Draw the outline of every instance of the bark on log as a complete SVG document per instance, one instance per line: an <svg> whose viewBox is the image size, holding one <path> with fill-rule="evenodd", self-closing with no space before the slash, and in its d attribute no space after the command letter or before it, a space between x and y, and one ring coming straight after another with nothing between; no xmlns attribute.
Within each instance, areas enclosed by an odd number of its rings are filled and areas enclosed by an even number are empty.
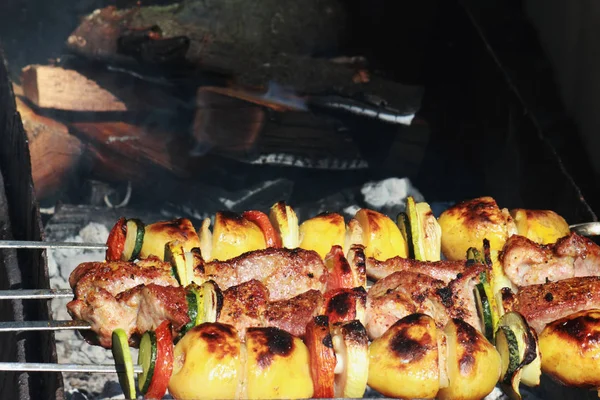
<svg viewBox="0 0 600 400"><path fill-rule="evenodd" d="M37 198L42 199L54 195L63 188L65 183L78 166L85 146L78 138L70 134L69 129L64 124L44 116L36 114L24 101L16 97L17 110L20 114L28 138L32 168L32 174Z"/></svg>

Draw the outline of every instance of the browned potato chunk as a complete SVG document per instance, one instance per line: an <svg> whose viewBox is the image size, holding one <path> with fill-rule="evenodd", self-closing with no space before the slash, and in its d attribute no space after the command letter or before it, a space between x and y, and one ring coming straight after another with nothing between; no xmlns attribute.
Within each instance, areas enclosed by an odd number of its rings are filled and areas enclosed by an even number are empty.
<svg viewBox="0 0 600 400"><path fill-rule="evenodd" d="M346 238L346 227L344 219L342 215L335 213L323 213L305 221L299 226L299 247L303 249L316 251L324 259L334 245L344 246Z"/></svg>
<svg viewBox="0 0 600 400"><path fill-rule="evenodd" d="M267 327L269 328L248 328L246 335L247 360L245 368L245 375L247 379L247 395L243 398L254 399L276 399L309 398L313 396L313 384L310 371L309 352L302 340L278 328Z"/></svg>
<svg viewBox="0 0 600 400"><path fill-rule="evenodd" d="M400 398L435 398L440 388L440 376L438 356L438 330L432 317L422 314L413 314L399 320L386 331L383 335L372 342L369 351L369 367L368 386L389 397Z"/></svg>
<svg viewBox="0 0 600 400"><path fill-rule="evenodd" d="M548 324L539 336L539 342L543 371L566 385L579 387L594 388L600 387L600 372L598 361L600 357L600 310L590 310L576 313Z"/></svg>
<svg viewBox="0 0 600 400"><path fill-rule="evenodd" d="M232 326L218 323L205 323L192 328L177 344L174 349L174 358L172 375L168 387L170 394L177 399L196 399L235 398L242 370L240 352L241 344L236 330Z"/></svg>
<svg viewBox="0 0 600 400"><path fill-rule="evenodd" d="M359 222L362 233L362 242L365 247L365 255L383 261L398 256L408 258L408 245L397 225L387 216L381 213L367 209L361 209L355 214L355 219Z"/></svg>
<svg viewBox="0 0 600 400"><path fill-rule="evenodd" d="M499 353L495 348L482 334L469 324L459 319L451 319L444 329L447 341L447 372L450 386L440 389L438 396L440 400L460 399L465 400L476 400L481 399L491 393L498 381L501 371L501 361Z"/></svg>
<svg viewBox="0 0 600 400"><path fill-rule="evenodd" d="M247 252L266 248L266 244L263 232L258 225L244 218L238 214L230 212L217 212L215 216L215 222L212 234L212 244L211 259L225 261Z"/></svg>
<svg viewBox="0 0 600 400"><path fill-rule="evenodd" d="M481 250L483 244L483 240L487 238L490 243L490 249L500 251L509 236L517 232L508 211L500 209L492 197L481 197L461 202L444 211L440 216L438 221L442 231L441 245L444 256L449 260L466 260L466 252L471 246Z"/></svg>
<svg viewBox="0 0 600 400"><path fill-rule="evenodd" d="M562 237L569 235L570 231L569 226L563 217L552 211L548 210L535 210L515 209L511 211L511 215L515 222L518 234L540 244L547 244L554 243Z"/></svg>
<svg viewBox="0 0 600 400"><path fill-rule="evenodd" d="M170 221L163 221L150 224L145 226L143 242L138 258L143 259L153 255L164 261L165 250L165 246L168 242L177 241L181 244L185 251L190 251L196 247L200 247L200 241L197 233L193 225L189 219L182 218Z"/></svg>

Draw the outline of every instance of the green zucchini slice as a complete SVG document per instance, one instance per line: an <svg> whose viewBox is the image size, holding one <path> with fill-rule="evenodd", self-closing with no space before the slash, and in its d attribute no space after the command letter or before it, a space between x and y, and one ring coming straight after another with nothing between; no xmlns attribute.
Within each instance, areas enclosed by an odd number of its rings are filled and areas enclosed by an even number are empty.
<svg viewBox="0 0 600 400"><path fill-rule="evenodd" d="M477 283L474 289L474 293L476 304L480 319L482 327L482 331L485 337L492 343L494 339L494 324L492 310L492 306L489 298L486 292L484 283Z"/></svg>
<svg viewBox="0 0 600 400"><path fill-rule="evenodd" d="M157 339L154 331L146 331L140 341L138 357L138 364L142 366L142 373L138 375L138 387L141 393L144 394L148 391L153 376L157 358L158 351L157 348Z"/></svg>
<svg viewBox="0 0 600 400"><path fill-rule="evenodd" d="M408 216L405 212L400 212L397 217L397 224L408 246L408 258L413 259L415 258L411 231L410 224Z"/></svg>
<svg viewBox="0 0 600 400"><path fill-rule="evenodd" d="M138 258L142 248L145 230L144 224L138 219L129 219L126 223L126 239L125 239L123 255L124 259L128 261L133 261Z"/></svg>
<svg viewBox="0 0 600 400"><path fill-rule="evenodd" d="M183 247L179 241L171 241L165 244L165 255L164 259L171 264L173 277L174 276L181 286L188 286L189 282L187 278L187 269L186 256Z"/></svg>
<svg viewBox="0 0 600 400"><path fill-rule="evenodd" d="M520 364L520 356L517 337L510 327L504 326L500 326L496 334L496 347L501 357L501 376L500 380L502 387L506 394L512 398L517 399L521 398L519 390L520 377L521 373Z"/></svg>
<svg viewBox="0 0 600 400"><path fill-rule="evenodd" d="M120 384L126 399L136 399L136 393L134 373L133 363L129 346L127 334L121 327L112 332L112 352Z"/></svg>

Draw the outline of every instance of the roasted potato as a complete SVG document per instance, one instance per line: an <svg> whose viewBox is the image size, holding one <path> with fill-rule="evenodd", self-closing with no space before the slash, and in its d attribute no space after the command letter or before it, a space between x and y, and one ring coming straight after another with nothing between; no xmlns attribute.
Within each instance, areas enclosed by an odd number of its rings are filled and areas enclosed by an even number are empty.
<svg viewBox="0 0 600 400"><path fill-rule="evenodd" d="M266 244L263 232L256 224L235 213L229 212L217 212L215 216L215 221L212 233L212 244L211 259L225 261L247 252L266 248Z"/></svg>
<svg viewBox="0 0 600 400"><path fill-rule="evenodd" d="M566 385L571 386L589 388L600 388L600 373L598 369L598 361L600 357L600 310L588 310L578 312L548 324L539 336L539 341L542 363L542 371Z"/></svg>
<svg viewBox="0 0 600 400"><path fill-rule="evenodd" d="M346 238L346 227L344 219L342 215L335 213L323 213L303 222L299 228L299 247L308 250L315 250L323 259L329 253L334 245L344 246Z"/></svg>
<svg viewBox="0 0 600 400"><path fill-rule="evenodd" d="M401 398L435 398L440 388L440 376L438 354L438 330L433 319L429 316L422 314L413 314L399 320L386 331L383 335L372 342L369 349L369 367L368 386L388 397Z"/></svg>
<svg viewBox="0 0 600 400"><path fill-rule="evenodd" d="M248 328L246 335L247 362L245 368L245 374L247 381L247 394L242 398L255 399L309 398L313 396L314 390L310 369L309 351L302 340L278 328L267 327L269 328Z"/></svg>
<svg viewBox="0 0 600 400"><path fill-rule="evenodd" d="M175 241L179 241L185 251L190 251L196 247L200 247L200 241L197 233L192 223L189 219L182 218L170 221L163 221L150 224L145 226L142 247L138 257L139 259L147 258L152 255L164 260L165 250L165 246L168 242Z"/></svg>
<svg viewBox="0 0 600 400"><path fill-rule="evenodd" d="M570 229L568 224L563 217L552 211L548 210L537 210L513 209L510 213L516 225L518 234L540 244L547 244L554 243L562 237L569 235Z"/></svg>
<svg viewBox="0 0 600 400"><path fill-rule="evenodd" d="M239 383L242 378L242 369L240 353L241 343L236 330L232 326L218 323L206 323L197 326L188 331L175 347L174 354L173 370L169 384L169 392L175 399L228 399L235 398Z"/></svg>
<svg viewBox="0 0 600 400"><path fill-rule="evenodd" d="M499 379L501 371L501 361L499 353L494 347L482 334L469 324L459 319L451 319L444 330L446 336L447 354L447 371L449 382L448 387L441 388L438 394L439 400L461 399L465 400L470 399L476 400L481 399L491 393Z"/></svg>
<svg viewBox="0 0 600 400"><path fill-rule="evenodd" d="M359 222L362 233L362 241L365 248L365 255L383 261L398 256L408 258L408 245L399 228L388 216L372 210L366 209L360 209L355 215L355 219Z"/></svg>
<svg viewBox="0 0 600 400"><path fill-rule="evenodd" d="M482 197L461 202L444 211L438 219L442 232L441 245L444 256L449 260L465 260L468 248L473 247L481 250L484 238L489 240L491 250L500 251L509 236L516 233L516 227L507 209L500 209L494 199L490 197Z"/></svg>

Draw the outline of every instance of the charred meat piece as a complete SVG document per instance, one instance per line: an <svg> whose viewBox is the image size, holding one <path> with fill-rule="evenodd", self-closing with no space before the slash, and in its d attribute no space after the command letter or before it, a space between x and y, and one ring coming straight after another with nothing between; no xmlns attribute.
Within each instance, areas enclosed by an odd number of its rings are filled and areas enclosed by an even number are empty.
<svg viewBox="0 0 600 400"><path fill-rule="evenodd" d="M514 284L520 287L557 281L574 277L593 276L600 275L600 247L590 240L574 233L559 239L556 243L548 245L540 245L522 236L514 235L507 240L500 255L500 261L507 276Z"/></svg>
<svg viewBox="0 0 600 400"><path fill-rule="evenodd" d="M71 274L69 278L70 285L74 292L76 299L85 301L88 295L95 293L100 289L104 290L114 296L136 286L152 284L163 286L179 286L178 282L172 275L171 265L156 258L152 257L136 263L116 261L106 262L88 262L80 264Z"/></svg>
<svg viewBox="0 0 600 400"><path fill-rule="evenodd" d="M504 296L504 305L505 309L520 312L532 327L540 334L547 324L576 312L600 308L600 276L591 277L577 277L543 284L526 286L513 296Z"/></svg>
<svg viewBox="0 0 600 400"><path fill-rule="evenodd" d="M195 276L205 280L211 279L224 289L255 279L264 284L268 289L272 300L288 299L310 290L318 290L324 293L327 276L325 267L321 258L316 252L301 249L269 248L243 254L230 260L209 262L196 267Z"/></svg>
<svg viewBox="0 0 600 400"><path fill-rule="evenodd" d="M270 302L264 313L264 317L265 325L279 328L299 337L303 337L305 334L306 327L313 318L318 315L323 303L323 296L321 292L313 289L289 299Z"/></svg>
<svg viewBox="0 0 600 400"><path fill-rule="evenodd" d="M180 330L189 320L185 289L179 286L159 286L151 283L147 285L140 285L129 289L115 296L106 290L99 288L87 293L86 299L75 299L67 304L67 309L72 318L89 322L92 327L92 331L96 334L95 338L86 337L87 341L110 349L112 342L112 332L118 328L123 328L129 336L131 345L135 347L139 335L148 330L155 329L163 321L168 320L172 322L174 334Z"/></svg>
<svg viewBox="0 0 600 400"><path fill-rule="evenodd" d="M457 277L457 275L465 271L466 265L466 261L439 261L435 262L421 261L399 257L395 257L384 261L380 261L373 258L367 258L366 263L367 275L370 279L375 280L382 279L391 274L398 271L406 271L417 272L431 277L438 280L448 283Z"/></svg>
<svg viewBox="0 0 600 400"><path fill-rule="evenodd" d="M229 288L223 292L223 304L218 321L235 327L242 340L245 336L246 329L250 327L259 327L264 326L263 319L263 315L268 306L269 296L269 291L263 284L256 280L249 281Z"/></svg>
<svg viewBox="0 0 600 400"><path fill-rule="evenodd" d="M480 274L486 268L480 264L476 264L447 284L443 281L421 273L408 271L398 271L376 282L368 293L367 308L367 330L371 339L375 339L379 337L399 319L411 314L420 313L431 316L442 329L451 318L460 318L480 331L480 322L476 308L473 290L474 286L480 282Z"/></svg>

